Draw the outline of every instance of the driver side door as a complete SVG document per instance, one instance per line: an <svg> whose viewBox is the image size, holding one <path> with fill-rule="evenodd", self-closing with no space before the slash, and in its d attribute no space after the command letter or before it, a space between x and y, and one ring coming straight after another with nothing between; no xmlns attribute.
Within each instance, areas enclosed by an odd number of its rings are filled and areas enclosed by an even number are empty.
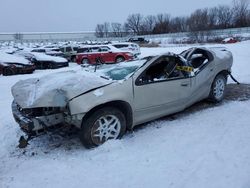
<svg viewBox="0 0 250 188"><path fill-rule="evenodd" d="M173 113L183 110L191 93L191 77L187 76L180 71L175 68L181 64L181 60L177 57L173 56L164 56L157 60L144 70L134 81L134 118L135 124L139 124ZM164 70L167 68L169 70Z"/></svg>

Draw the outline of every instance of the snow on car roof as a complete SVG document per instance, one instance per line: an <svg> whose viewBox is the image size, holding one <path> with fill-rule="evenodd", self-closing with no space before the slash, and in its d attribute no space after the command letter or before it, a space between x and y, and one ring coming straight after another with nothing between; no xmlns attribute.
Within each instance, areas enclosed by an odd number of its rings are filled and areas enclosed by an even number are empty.
<svg viewBox="0 0 250 188"><path fill-rule="evenodd" d="M58 57L44 54L44 53L35 52L31 52L29 53L33 54L38 61L52 61L60 63L63 62L67 62L67 59L66 59L62 57Z"/></svg>
<svg viewBox="0 0 250 188"><path fill-rule="evenodd" d="M30 64L30 62L26 59L23 57L18 56L14 55L11 55L4 52L0 52L0 62L5 63L17 63L26 64Z"/></svg>
<svg viewBox="0 0 250 188"><path fill-rule="evenodd" d="M230 56L231 52L228 51L227 48L223 47L209 47L211 48L206 48L208 49L215 53L215 55L218 57L216 58L223 59L224 59Z"/></svg>
<svg viewBox="0 0 250 188"><path fill-rule="evenodd" d="M106 47L110 48L112 52L125 52L121 50L116 48L110 44L108 45L84 45L79 47L82 48L93 48Z"/></svg>
<svg viewBox="0 0 250 188"><path fill-rule="evenodd" d="M36 52L30 52L28 48L27 51L21 51L17 52L17 54L22 55L26 55L31 54L29 55L34 56L35 59L39 61L52 61L60 63L64 62L68 62L66 61L68 60L62 57L53 56L42 53Z"/></svg>
<svg viewBox="0 0 250 188"><path fill-rule="evenodd" d="M230 40L234 40L234 38L233 37L229 37L227 38L226 38L222 41L225 42L229 42Z"/></svg>
<svg viewBox="0 0 250 188"><path fill-rule="evenodd" d="M129 45L133 44L139 46L138 44L131 42L112 42L111 46L112 45L120 45L118 44L122 45L126 44Z"/></svg>

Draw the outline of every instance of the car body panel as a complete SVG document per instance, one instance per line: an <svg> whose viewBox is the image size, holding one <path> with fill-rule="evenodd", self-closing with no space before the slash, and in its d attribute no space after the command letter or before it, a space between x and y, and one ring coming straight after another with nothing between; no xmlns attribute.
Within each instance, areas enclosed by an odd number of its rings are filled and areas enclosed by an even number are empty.
<svg viewBox="0 0 250 188"><path fill-rule="evenodd" d="M85 72L83 75L81 71L70 70L72 71L65 71L49 75L39 78L33 78L25 80L21 80L14 85L11 90L16 102L23 108L30 108L51 106L56 107L64 107L68 100L80 94L92 89L111 83L111 81L103 79L93 74ZM86 82L87 79L91 79L91 82Z"/></svg>
<svg viewBox="0 0 250 188"><path fill-rule="evenodd" d="M188 96L190 96L191 88L191 78L184 78L182 79L170 80L148 84L138 86L134 85L134 106L135 112L134 116L135 116L134 120L135 124L143 123L144 122L160 117L164 115L178 111L184 109ZM181 85L185 82L185 86Z"/></svg>
<svg viewBox="0 0 250 188"><path fill-rule="evenodd" d="M55 56L45 54L45 53L36 52L22 51L24 50L16 52L17 55L22 56L31 61L35 64L37 70L38 69L56 68L67 67L68 65L68 61L66 58Z"/></svg>
<svg viewBox="0 0 250 188"><path fill-rule="evenodd" d="M82 50L84 52L78 53L77 53L76 57L76 61L78 64L82 64L82 60L86 58L89 62L89 64L94 64L96 63L96 59L101 59L102 63L115 63L117 58L120 57L124 58L125 61L131 60L134 58L132 54L128 52L124 52L116 48L111 45L97 45L93 46L87 46L81 47L86 50ZM81 51L80 47L79 51Z"/></svg>
<svg viewBox="0 0 250 188"><path fill-rule="evenodd" d="M86 114L92 110L109 103L120 102L127 103L132 115L131 121L132 127L139 124L173 113L180 111L196 102L208 97L210 92L212 83L216 76L221 72L226 73L225 76L230 72L233 60L232 53L223 48L192 48L179 55L168 53L144 60L132 62L126 62L121 64L120 68L125 68L125 75L123 70L119 69L119 65L102 65L107 67L111 66L107 69L101 69L94 72L88 72L80 70L64 72L53 74L44 78L21 81L15 84L12 88L12 93L14 97L14 101L22 108L26 108L30 109L44 107L60 107L63 109L62 113L65 118L65 122L72 124L79 128L82 126L82 119ZM116 79L105 78L104 72L110 69L115 71L118 75L124 74L122 78ZM138 67L129 72L129 69L132 65ZM182 70L180 67L188 67L192 70ZM149 80L143 81L147 78ZM162 68L158 67L165 66Z"/></svg>
<svg viewBox="0 0 250 188"><path fill-rule="evenodd" d="M0 52L0 74L7 75L24 74L29 73L33 73L35 69L35 67L32 62L22 57L16 55L8 54L4 52Z"/></svg>
<svg viewBox="0 0 250 188"><path fill-rule="evenodd" d="M125 42L120 42L118 43L113 43L112 45L117 48L125 52L129 52L133 54L136 57L141 54L140 47L139 45L135 43Z"/></svg>

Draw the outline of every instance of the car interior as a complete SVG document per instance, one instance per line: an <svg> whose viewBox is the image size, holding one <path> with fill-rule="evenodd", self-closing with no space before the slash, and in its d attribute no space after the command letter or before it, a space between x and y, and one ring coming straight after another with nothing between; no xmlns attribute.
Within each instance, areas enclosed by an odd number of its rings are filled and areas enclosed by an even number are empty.
<svg viewBox="0 0 250 188"><path fill-rule="evenodd" d="M184 72L177 69L178 66L182 66L181 62L178 58L169 56L164 56L157 61L144 72L139 80L140 84L152 83L153 82L168 80L172 79L176 79L185 77L185 73Z"/></svg>
<svg viewBox="0 0 250 188"><path fill-rule="evenodd" d="M208 64L208 62L212 61L213 59L213 57L211 53L205 50L201 49L196 49L192 52L191 50L191 53L187 53L189 54L185 55L189 57L186 57L189 63L194 69L195 71L199 71L200 70Z"/></svg>

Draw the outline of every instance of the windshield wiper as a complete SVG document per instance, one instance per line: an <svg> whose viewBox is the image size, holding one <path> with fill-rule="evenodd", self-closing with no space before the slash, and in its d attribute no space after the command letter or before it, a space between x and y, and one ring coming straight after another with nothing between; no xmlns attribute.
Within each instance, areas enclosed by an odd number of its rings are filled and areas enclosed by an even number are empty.
<svg viewBox="0 0 250 188"><path fill-rule="evenodd" d="M110 78L103 76L99 76L102 78L108 80L110 80Z"/></svg>

